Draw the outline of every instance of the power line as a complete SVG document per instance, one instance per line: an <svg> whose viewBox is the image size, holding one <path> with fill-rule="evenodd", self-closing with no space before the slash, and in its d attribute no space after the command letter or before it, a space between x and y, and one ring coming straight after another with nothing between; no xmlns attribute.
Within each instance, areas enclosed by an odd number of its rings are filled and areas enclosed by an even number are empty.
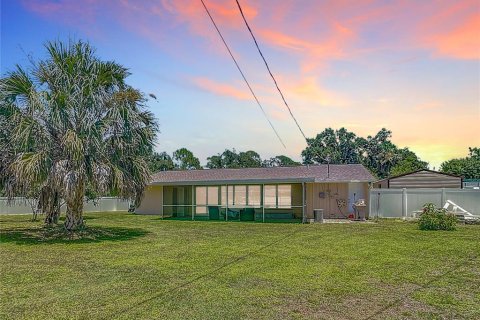
<svg viewBox="0 0 480 320"><path fill-rule="evenodd" d="M300 126L297 120L293 114L290 107L286 101L286 100L280 88L279 87L277 82L269 67L269 66L262 52L252 31L246 19L240 4L238 0L236 0L236 2L240 11L242 17L252 37L260 55L261 56L270 75L273 80L276 87L284 103L288 110L296 125L307 142L307 138Z"/></svg>
<svg viewBox="0 0 480 320"><path fill-rule="evenodd" d="M213 18L203 0L200 0L204 8L221 39L227 50L234 62L243 79L247 85L251 93L261 110L269 124L275 133L277 137L286 150L286 146L277 131L268 117L263 107L259 101L252 88L246 78L238 63L230 49L223 36L216 24Z"/></svg>

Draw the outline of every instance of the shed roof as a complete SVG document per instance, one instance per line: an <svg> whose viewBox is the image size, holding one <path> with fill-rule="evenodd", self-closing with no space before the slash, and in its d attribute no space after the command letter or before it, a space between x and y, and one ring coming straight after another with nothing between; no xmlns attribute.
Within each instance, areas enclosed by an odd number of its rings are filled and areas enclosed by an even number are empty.
<svg viewBox="0 0 480 320"><path fill-rule="evenodd" d="M414 174L421 172L429 172L437 174L442 175L453 177L461 179L463 177L455 175L437 171L432 170L428 169L420 169L415 171L414 171L398 175L389 177L375 181L374 183L378 183L402 177Z"/></svg>
<svg viewBox="0 0 480 320"><path fill-rule="evenodd" d="M371 174L363 165L357 164L346 164L342 165L318 165L287 167L259 168L223 169L213 169L178 171L165 171L159 172L153 175L152 184L161 184L165 185L180 184L189 185L193 184L236 183L259 183L304 182L370 182L375 180Z"/></svg>

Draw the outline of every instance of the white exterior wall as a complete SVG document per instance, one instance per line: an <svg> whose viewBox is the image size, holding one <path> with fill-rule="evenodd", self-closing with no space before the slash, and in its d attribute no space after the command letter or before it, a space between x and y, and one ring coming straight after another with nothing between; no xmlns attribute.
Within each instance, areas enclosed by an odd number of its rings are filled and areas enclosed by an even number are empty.
<svg viewBox="0 0 480 320"><path fill-rule="evenodd" d="M367 202L367 206L368 204L368 196L367 192L368 186L365 182L350 182L352 183L348 183L348 203L347 208L349 213L353 213L353 209L352 206L354 202L360 199L365 199Z"/></svg>
<svg viewBox="0 0 480 320"><path fill-rule="evenodd" d="M163 215L163 186L147 186L144 193L144 196L139 207L134 211L138 214L157 215Z"/></svg>

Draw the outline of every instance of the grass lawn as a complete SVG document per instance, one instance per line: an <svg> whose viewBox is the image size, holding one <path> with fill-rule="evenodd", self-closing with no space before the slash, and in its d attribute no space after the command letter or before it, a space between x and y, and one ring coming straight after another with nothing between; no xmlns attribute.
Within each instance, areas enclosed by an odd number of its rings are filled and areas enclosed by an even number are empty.
<svg viewBox="0 0 480 320"><path fill-rule="evenodd" d="M140 216L124 213L87 214L88 231L75 237L43 229L40 222L29 222L30 216L0 216L1 239L0 250L0 319L7 319L113 319L401 319L480 319L480 226L461 226L454 232L437 232L419 231L414 223L395 221L382 221L376 224L334 224L312 225L272 223L163 221L154 216Z"/></svg>

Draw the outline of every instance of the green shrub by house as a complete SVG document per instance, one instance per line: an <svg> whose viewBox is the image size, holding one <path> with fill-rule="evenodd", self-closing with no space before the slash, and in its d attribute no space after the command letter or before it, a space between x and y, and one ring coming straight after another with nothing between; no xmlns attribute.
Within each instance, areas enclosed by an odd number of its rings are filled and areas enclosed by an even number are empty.
<svg viewBox="0 0 480 320"><path fill-rule="evenodd" d="M446 230L451 231L456 229L457 219L455 215L447 212L447 210L442 208L436 208L433 203L426 203L423 208L423 212L420 217L418 222L420 230Z"/></svg>

